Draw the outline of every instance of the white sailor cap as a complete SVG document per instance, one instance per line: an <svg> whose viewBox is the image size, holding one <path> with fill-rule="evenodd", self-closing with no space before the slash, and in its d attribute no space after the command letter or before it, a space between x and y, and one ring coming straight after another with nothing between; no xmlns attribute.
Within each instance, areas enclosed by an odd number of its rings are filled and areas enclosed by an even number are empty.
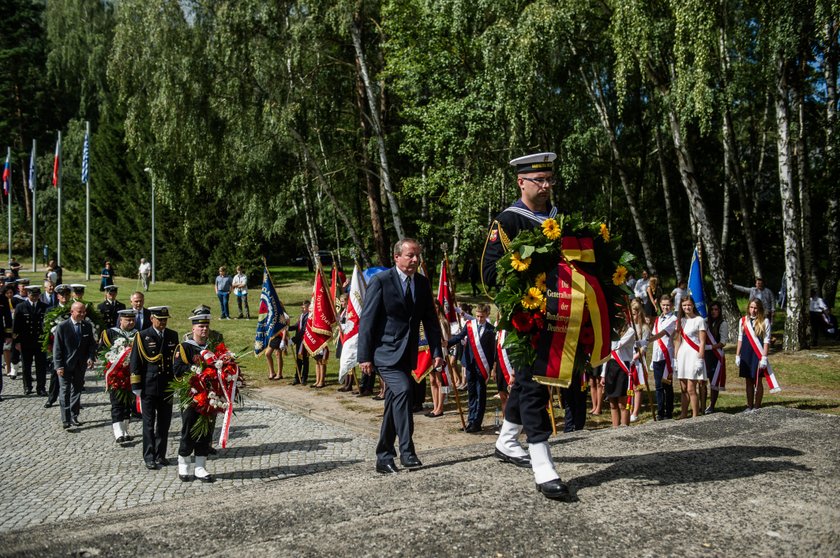
<svg viewBox="0 0 840 558"><path fill-rule="evenodd" d="M550 152L542 152L528 155L517 158L510 161L510 165L515 166L517 174L548 171L553 170L553 162L557 157L556 153Z"/></svg>
<svg viewBox="0 0 840 558"><path fill-rule="evenodd" d="M85 288L87 287L83 284L71 284L70 287L73 292L84 292Z"/></svg>
<svg viewBox="0 0 840 558"><path fill-rule="evenodd" d="M135 319L137 314L135 310L133 309L124 309L118 311L118 316L121 318L125 317L126 318L130 318Z"/></svg>
<svg viewBox="0 0 840 558"><path fill-rule="evenodd" d="M149 308L152 317L160 319L167 319L170 317L169 310L169 306L157 306Z"/></svg>

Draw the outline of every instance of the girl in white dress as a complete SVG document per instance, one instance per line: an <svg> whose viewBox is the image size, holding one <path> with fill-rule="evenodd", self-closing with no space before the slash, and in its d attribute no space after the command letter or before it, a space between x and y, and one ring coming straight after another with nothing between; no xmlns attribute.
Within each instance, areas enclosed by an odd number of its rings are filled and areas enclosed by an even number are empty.
<svg viewBox="0 0 840 558"><path fill-rule="evenodd" d="M697 312L693 298L689 296L682 299L678 316L677 331L675 335L675 348L677 352L677 376L680 380L681 394L681 413L680 418L686 418L690 401L692 417L698 417L699 411L698 384L706 381L704 356L706 341L706 326L705 321Z"/></svg>

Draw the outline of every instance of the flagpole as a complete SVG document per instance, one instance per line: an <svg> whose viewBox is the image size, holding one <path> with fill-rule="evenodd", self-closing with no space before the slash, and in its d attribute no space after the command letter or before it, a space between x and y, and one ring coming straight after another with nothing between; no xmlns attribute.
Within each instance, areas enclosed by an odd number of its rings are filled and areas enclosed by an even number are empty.
<svg viewBox="0 0 840 558"><path fill-rule="evenodd" d="M12 260L12 216L11 218L12 210L12 192L11 183L12 185L11 177L8 178L8 187L7 198L8 202L7 206L8 226L8 259L10 263ZM7 156L6 160L9 165L9 170L11 174L11 154L10 147L7 147Z"/></svg>
<svg viewBox="0 0 840 558"><path fill-rule="evenodd" d="M36 140L33 138L32 145L32 149L30 161L29 187L32 192L32 211L31 215L32 219L32 270L33 272L37 271L36 245L36 226L37 222L36 215L36 185L35 174L36 144Z"/></svg>
<svg viewBox="0 0 840 558"><path fill-rule="evenodd" d="M83 149L83 172L86 189L86 276L86 280L90 282L90 198L89 177L89 144L90 122L86 121L85 143ZM87 163L88 165L85 169L85 156L88 157Z"/></svg>
<svg viewBox="0 0 840 558"><path fill-rule="evenodd" d="M57 198L57 251L56 255L57 259L57 265L61 266L62 261L61 256L61 221L62 203L61 172L62 168L61 159L61 133L59 130L58 135L58 142L56 150L56 170L57 174L56 178Z"/></svg>

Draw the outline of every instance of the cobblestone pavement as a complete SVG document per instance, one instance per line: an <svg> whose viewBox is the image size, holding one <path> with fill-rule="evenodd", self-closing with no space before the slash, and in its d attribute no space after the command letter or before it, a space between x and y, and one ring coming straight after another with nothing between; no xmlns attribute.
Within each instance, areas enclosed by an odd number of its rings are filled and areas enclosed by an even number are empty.
<svg viewBox="0 0 840 558"><path fill-rule="evenodd" d="M141 421L132 419L129 430L134 440L122 447L115 444L110 419L110 404L102 381L89 375L82 398L81 427L62 430L58 407L44 408L45 397L23 396L22 381L4 378L3 400L0 404L0 453L4 469L0 499L0 532L146 504L191 496L229 488L253 485L267 481L329 470L372 458L376 439L344 428L297 415L256 399L246 399L243 406L236 409L228 447L208 459L208 468L217 478L215 485L196 482L183 483L178 479L176 462L181 420L177 409L173 414L167 455L173 464L150 472L143 465Z"/></svg>

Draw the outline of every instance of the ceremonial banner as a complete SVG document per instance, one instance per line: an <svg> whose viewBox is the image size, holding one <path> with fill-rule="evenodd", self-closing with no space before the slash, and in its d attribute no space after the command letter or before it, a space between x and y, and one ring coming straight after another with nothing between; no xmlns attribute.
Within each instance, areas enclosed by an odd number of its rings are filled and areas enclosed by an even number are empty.
<svg viewBox="0 0 840 558"><path fill-rule="evenodd" d="M455 310L455 299L448 280L448 257L444 257L441 267L439 279L438 292L437 298L442 308L448 322L457 324L458 320Z"/></svg>
<svg viewBox="0 0 840 558"><path fill-rule="evenodd" d="M320 264L316 271L315 286L314 286L312 306L304 333L303 343L310 355L316 353L328 343L332 337L333 329L337 322L334 306L328 292Z"/></svg>
<svg viewBox="0 0 840 558"><path fill-rule="evenodd" d="M416 367L412 372L413 377L417 383L422 382L425 377L431 372L433 360L424 328L422 322L420 325L420 335Z"/></svg>
<svg viewBox="0 0 840 558"><path fill-rule="evenodd" d="M37 184L36 163L36 145L33 139L33 145L30 157L29 172L29 188L33 193L36 189Z"/></svg>
<svg viewBox="0 0 840 558"><path fill-rule="evenodd" d="M339 369L339 381L342 381L347 373L358 364L357 356L359 324L359 316L363 305L366 287L360 267L355 264L351 280L348 302L345 311L345 321L343 335L343 341Z"/></svg>
<svg viewBox="0 0 840 558"><path fill-rule="evenodd" d="M705 319L707 317L707 313L703 285L703 277L701 264L697 248L694 249L689 273L688 284L688 290L694 301L697 313ZM679 312L679 307L674 311Z"/></svg>
<svg viewBox="0 0 840 558"><path fill-rule="evenodd" d="M11 172L10 149L7 149L7 155L6 157L2 175L3 187L4 195L8 195L11 188Z"/></svg>
<svg viewBox="0 0 840 558"><path fill-rule="evenodd" d="M269 271L264 263L264 271L262 287L260 297L259 311L254 344L254 350L255 356L260 355L271 339L280 335L282 331L287 325L285 321L285 310L273 285Z"/></svg>
<svg viewBox="0 0 840 558"><path fill-rule="evenodd" d="M338 290L337 269L335 263L333 262L331 270L330 289L329 291L333 306L337 308L338 302ZM341 333L338 334L341 335Z"/></svg>

